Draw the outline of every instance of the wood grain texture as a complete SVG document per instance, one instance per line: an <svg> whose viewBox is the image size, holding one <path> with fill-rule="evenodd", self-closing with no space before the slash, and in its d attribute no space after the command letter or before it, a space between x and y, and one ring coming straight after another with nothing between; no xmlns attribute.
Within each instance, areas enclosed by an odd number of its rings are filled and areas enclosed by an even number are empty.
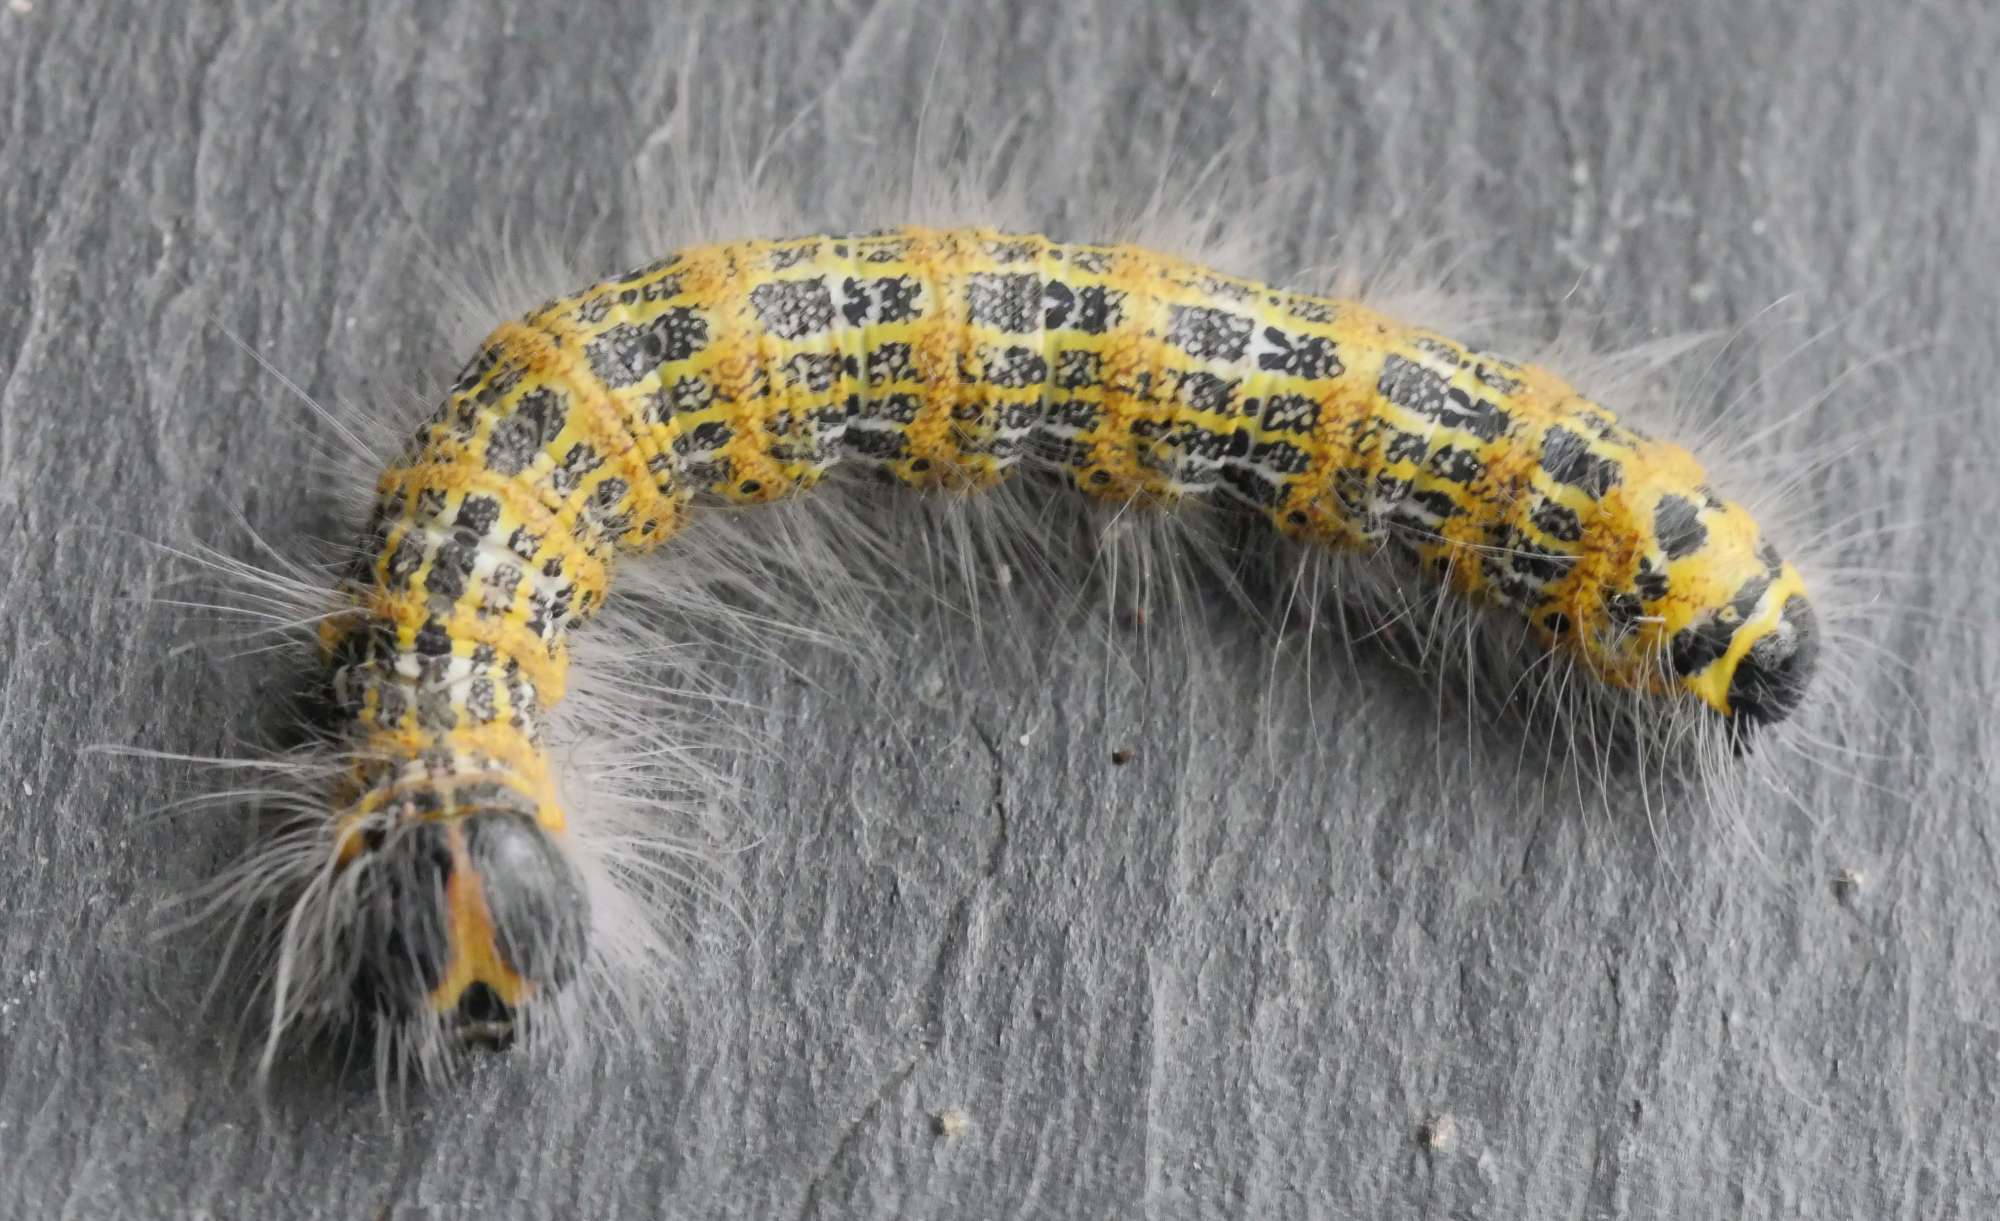
<svg viewBox="0 0 2000 1221"><path fill-rule="evenodd" d="M916 108L946 30L990 59L979 72L1141 165L1164 146L1317 181L1302 238L1422 206L1470 244L1461 272L1533 313L1601 315L1609 338L1731 326L1780 297L1843 337L1800 348L1783 384L1877 399L1881 419L1916 418L1891 469L1838 468L1855 503L1919 503L1932 523L1884 545L1921 576L1898 600L1986 628L2000 576L2000 419L1989 377L2000 335L2000 24L1979 0L1920 6L1502 3L1427 19L1398 4L1013 4L1009 17L848 3L806 17L763 6L338 3L146 5L37 0L0 8L0 267L0 934L0 1216L919 1216L1980 1217L2000 1212L2000 865L1991 840L2000 658L1984 635L1898 618L1875 641L1910 662L1922 753L1796 777L1795 801L1763 800L1741 831L1530 806L1504 772L1438 761L1438 703L1378 662L1326 677L1272 673L1259 643L1219 607L1198 623L1213 652L1130 665L1100 637L1036 625L990 649L945 614L919 616L937 657L897 684L862 679L829 656L797 659L808 679L748 670L735 692L799 749L740 772L767 834L736 862L745 934L707 918L688 963L688 1004L641 1049L606 1050L560 1083L504 1060L388 1119L363 1087L300 1086L262 1113L195 1009L212 962L156 931L158 897L210 874L236 834L216 822L147 816L198 783L187 771L80 754L93 741L205 753L254 731L263 692L159 611L161 564L131 538L239 540L237 513L278 541L325 526L306 488L317 428L211 319L317 397L395 401L455 364L409 269L486 197L550 241L584 234L664 121L686 44L735 62L751 130L768 130L827 88L774 176L795 197L867 191L846 139ZM1299 765L1262 779L1259 719L1296 713ZM1092 168L1048 158L1083 193Z"/></svg>

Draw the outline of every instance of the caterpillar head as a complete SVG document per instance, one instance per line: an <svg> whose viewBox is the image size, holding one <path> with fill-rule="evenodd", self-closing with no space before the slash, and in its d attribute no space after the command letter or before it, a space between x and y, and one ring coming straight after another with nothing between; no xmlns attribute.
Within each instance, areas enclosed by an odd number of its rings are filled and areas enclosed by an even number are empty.
<svg viewBox="0 0 2000 1221"><path fill-rule="evenodd" d="M1803 592L1784 595L1775 621L1745 629L1748 646L1733 666L1727 693L1730 715L1747 730L1788 717L1800 703L1817 668L1819 645L1814 610Z"/></svg>
<svg viewBox="0 0 2000 1221"><path fill-rule="evenodd" d="M1815 614L1798 571L1766 546L1752 546L1742 556L1716 555L1704 559L1708 586L1717 591L1670 637L1669 658L1678 683L1728 720L1729 735L1740 749L1757 729L1787 719L1800 704L1818 667L1819 641Z"/></svg>
<svg viewBox="0 0 2000 1221"><path fill-rule="evenodd" d="M498 1048L511 1044L523 1011L546 1003L575 976L588 945L589 909L583 883L555 840L530 816L513 810L481 810L442 818L405 822L356 859L359 936L355 987L365 1009L396 1023L430 1023L450 1043Z"/></svg>

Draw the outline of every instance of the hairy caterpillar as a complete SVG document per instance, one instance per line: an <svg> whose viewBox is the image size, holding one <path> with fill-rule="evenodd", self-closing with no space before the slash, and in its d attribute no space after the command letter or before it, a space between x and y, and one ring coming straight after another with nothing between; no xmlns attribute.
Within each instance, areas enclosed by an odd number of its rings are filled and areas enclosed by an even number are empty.
<svg viewBox="0 0 2000 1221"><path fill-rule="evenodd" d="M1634 698L1700 707L1734 739L1793 711L1814 669L1817 633L1801 579L1683 449L1637 432L1545 370L1474 350L1345 301L1283 292L1130 246L1069 245L994 230L909 230L692 248L545 306L494 331L380 485L362 555L320 631L349 753L330 800L334 851L319 867L319 895L344 894L285 935L349 966L326 981L418 1039L502 1042L566 988L588 948L588 897L565 848L568 821L539 738L543 713L564 691L568 633L602 607L616 552L654 547L673 535L696 499L767 502L811 486L838 462L865 463L912 487L982 488L1023 467L1046 468L1098 499L1164 505L1212 493L1263 515L1286 536L1417 565L1462 601L1516 618L1541 647ZM276 1026L343 998L290 996L280 982Z"/></svg>

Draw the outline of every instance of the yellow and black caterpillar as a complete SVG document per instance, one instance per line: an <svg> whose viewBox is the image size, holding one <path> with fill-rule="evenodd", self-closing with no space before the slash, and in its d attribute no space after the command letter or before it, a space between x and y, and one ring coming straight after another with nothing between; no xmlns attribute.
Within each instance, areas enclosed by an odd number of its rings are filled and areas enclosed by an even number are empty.
<svg viewBox="0 0 2000 1221"><path fill-rule="evenodd" d="M1470 604L1520 618L1532 638L1614 690L1704 706L1734 737L1794 710L1814 669L1818 643L1802 580L1684 449L1631 428L1548 371L1481 352L1343 300L1288 293L1135 247L1070 244L988 230L907 230L694 247L549 304L493 332L381 482L362 555L321 633L351 766L333 800L335 871L350 874L357 898L345 956L366 1010L469 1040L501 1040L578 971L589 941L588 897L561 843L567 827L539 736L543 712L563 695L567 634L603 605L616 552L664 543L699 498L764 502L810 487L840 462L866 463L911 487L978 488L1039 467L1104 500L1167 503L1211 495L1248 507L1286 536L1343 550L1391 552Z"/></svg>

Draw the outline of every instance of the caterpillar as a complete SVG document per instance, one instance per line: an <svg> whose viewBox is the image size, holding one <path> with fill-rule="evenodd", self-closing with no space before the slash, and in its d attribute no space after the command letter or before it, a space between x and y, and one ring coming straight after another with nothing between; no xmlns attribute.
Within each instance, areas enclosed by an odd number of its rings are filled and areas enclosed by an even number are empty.
<svg viewBox="0 0 2000 1221"><path fill-rule="evenodd" d="M292 917L287 957L322 950L336 996L299 996L306 983L280 980L273 1034L314 1008L351 1004L424 1045L504 1045L565 993L590 950L590 891L566 849L571 826L545 751L544 717L564 695L570 635L604 606L619 556L660 547L702 503L753 504L794 496L848 463L910 488L978 490L1034 469L1104 502L1162 507L1213 499L1260 516L1287 538L1419 569L1452 599L1516 621L1539 648L1631 698L1696 709L1740 748L1801 703L1817 664L1817 626L1803 579L1685 449L1632 427L1546 369L1476 349L1346 300L1288 292L1134 246L1070 244L998 229L904 229L691 247L544 305L492 332L378 483L362 545L318 631L344 755L326 798L332 852L316 865L315 896L345 895L330 926Z"/></svg>

